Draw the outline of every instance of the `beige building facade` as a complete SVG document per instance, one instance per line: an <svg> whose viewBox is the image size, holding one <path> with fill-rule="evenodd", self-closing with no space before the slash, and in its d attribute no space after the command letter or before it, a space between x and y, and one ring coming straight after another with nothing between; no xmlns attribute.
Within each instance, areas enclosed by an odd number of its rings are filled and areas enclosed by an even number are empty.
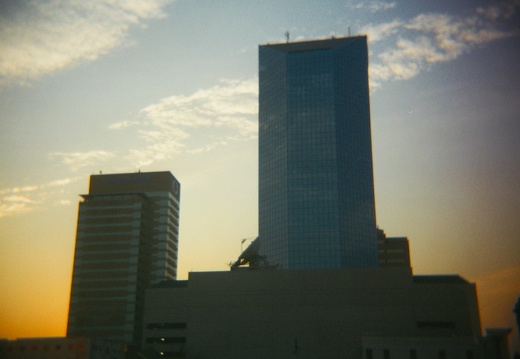
<svg viewBox="0 0 520 359"><path fill-rule="evenodd" d="M180 184L170 172L145 172L141 173L106 174L91 175L89 193L82 195L83 201L79 203L79 209L67 333L70 338L81 336L118 340L123 343L138 344L141 336L144 294L146 288L166 279L176 279L177 270L179 218L180 202Z"/></svg>
<svg viewBox="0 0 520 359"><path fill-rule="evenodd" d="M357 358L372 359L407 358L481 358L481 331L475 285L458 276L413 276L410 268L343 269L307 271L267 270L252 271L245 269L226 272L191 272L188 281L169 281L146 291L143 353L149 358L173 358L177 357L196 358Z"/></svg>

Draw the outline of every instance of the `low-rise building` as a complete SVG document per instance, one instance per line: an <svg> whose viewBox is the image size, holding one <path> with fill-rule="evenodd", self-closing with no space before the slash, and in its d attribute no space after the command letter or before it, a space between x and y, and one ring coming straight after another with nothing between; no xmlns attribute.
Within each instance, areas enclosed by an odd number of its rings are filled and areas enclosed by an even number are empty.
<svg viewBox="0 0 520 359"><path fill-rule="evenodd" d="M301 358L354 358L375 359L452 358L475 359L483 358L481 331L475 285L456 275L414 276L409 267L398 268L310 270L293 271L283 270L238 270L227 272L191 272L188 281L167 281L146 291L143 354L148 358Z"/></svg>

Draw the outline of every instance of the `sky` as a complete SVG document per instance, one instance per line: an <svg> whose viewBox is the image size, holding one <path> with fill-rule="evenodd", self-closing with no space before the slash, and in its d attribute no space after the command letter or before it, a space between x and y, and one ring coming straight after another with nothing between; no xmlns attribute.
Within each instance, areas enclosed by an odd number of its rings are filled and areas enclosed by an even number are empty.
<svg viewBox="0 0 520 359"><path fill-rule="evenodd" d="M262 0L186 0L0 1L0 297L0 338L63 336L66 330L79 194L87 193L90 174L170 170L181 183L179 279L187 279L189 271L224 270L241 253L241 240L254 238L258 232L258 44L284 42L286 30L293 41L366 34L369 40L372 135L377 221L388 236L408 236L414 274L458 274L477 284L482 327L515 327L512 309L520 291L520 1L448 0ZM520 350L516 331L510 338L515 349Z"/></svg>

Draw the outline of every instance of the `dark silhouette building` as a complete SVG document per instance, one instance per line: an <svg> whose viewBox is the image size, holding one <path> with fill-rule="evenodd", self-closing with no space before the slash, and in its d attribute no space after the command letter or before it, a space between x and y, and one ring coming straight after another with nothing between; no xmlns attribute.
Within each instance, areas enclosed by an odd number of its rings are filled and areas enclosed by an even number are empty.
<svg viewBox="0 0 520 359"><path fill-rule="evenodd" d="M379 264L380 267L411 267L411 261L409 247L409 242L407 237L387 237L383 230L378 229L378 242Z"/></svg>
<svg viewBox="0 0 520 359"><path fill-rule="evenodd" d="M520 297L518 297L518 298L513 309L513 313L515 314L516 323L519 336L520 339Z"/></svg>
<svg viewBox="0 0 520 359"><path fill-rule="evenodd" d="M270 264L286 269L340 268L378 267L378 258L371 140L368 73L367 36L357 36L324 40L264 45L259 47L259 235L261 242L260 251Z"/></svg>
<svg viewBox="0 0 520 359"><path fill-rule="evenodd" d="M117 340L130 344L139 342L141 333L145 289L160 281L168 279L176 279L177 273L180 184L170 172L152 172L103 175L91 175L89 194L82 195L83 201L79 203L79 211L67 333L67 337L77 337L81 336Z"/></svg>
<svg viewBox="0 0 520 359"><path fill-rule="evenodd" d="M142 353L149 359L170 358L260 358L383 359L385 351L392 359L410 359L409 353L414 350L418 358L438 359L441 351L445 353L445 358L506 359L502 356L484 357L481 344L480 323L475 285L456 275L413 276L409 267L382 268L299 270L237 270L225 272L190 272L188 281L166 281L147 291Z"/></svg>

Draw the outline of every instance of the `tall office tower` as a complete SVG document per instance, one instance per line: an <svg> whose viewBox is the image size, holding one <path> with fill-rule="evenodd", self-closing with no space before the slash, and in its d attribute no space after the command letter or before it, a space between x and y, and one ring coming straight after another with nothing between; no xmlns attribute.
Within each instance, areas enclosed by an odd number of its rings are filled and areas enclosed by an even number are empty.
<svg viewBox="0 0 520 359"><path fill-rule="evenodd" d="M259 50L259 235L262 242L260 252L270 263L289 269L378 267L378 259L372 160L368 76L368 56L366 35L325 40L262 45Z"/></svg>
<svg viewBox="0 0 520 359"><path fill-rule="evenodd" d="M179 216L180 184L170 172L141 173L98 175L91 175L89 194L82 195L83 201L79 203L79 208L76 243L67 333L68 337L84 336L117 340L126 343L138 343L142 330L143 300L146 288L165 279L176 279L178 244Z"/></svg>

